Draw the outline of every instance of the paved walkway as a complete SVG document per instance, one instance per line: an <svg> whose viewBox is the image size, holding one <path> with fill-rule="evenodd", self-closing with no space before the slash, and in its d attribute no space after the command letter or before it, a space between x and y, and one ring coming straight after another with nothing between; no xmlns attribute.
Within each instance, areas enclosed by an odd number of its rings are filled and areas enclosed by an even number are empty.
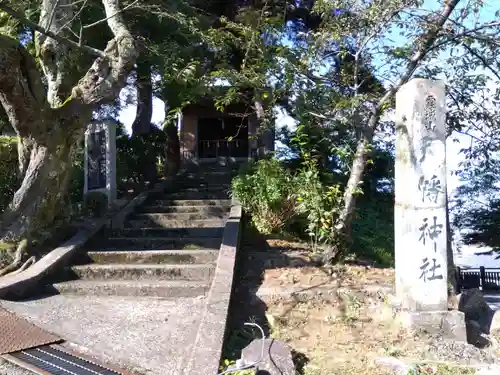
<svg viewBox="0 0 500 375"><path fill-rule="evenodd" d="M500 293L484 293L484 296L486 301L492 309L496 311L500 310Z"/></svg>
<svg viewBox="0 0 500 375"><path fill-rule="evenodd" d="M198 330L204 306L204 298L160 299L108 296L69 296L58 295L40 299L20 302L1 301L0 306L25 318L40 327L56 334L62 338L83 347L78 349L93 355L118 367L145 375L180 374L185 360L188 358Z"/></svg>

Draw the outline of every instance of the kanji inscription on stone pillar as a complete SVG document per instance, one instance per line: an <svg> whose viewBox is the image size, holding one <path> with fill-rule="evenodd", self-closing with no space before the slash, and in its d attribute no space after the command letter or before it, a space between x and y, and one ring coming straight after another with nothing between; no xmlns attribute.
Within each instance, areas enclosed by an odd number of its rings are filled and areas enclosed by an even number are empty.
<svg viewBox="0 0 500 375"><path fill-rule="evenodd" d="M445 87L444 82L421 79L413 79L401 88L396 95L396 151L395 174L395 243L396 293L403 308L413 311L447 311L447 280L446 169Z"/></svg>

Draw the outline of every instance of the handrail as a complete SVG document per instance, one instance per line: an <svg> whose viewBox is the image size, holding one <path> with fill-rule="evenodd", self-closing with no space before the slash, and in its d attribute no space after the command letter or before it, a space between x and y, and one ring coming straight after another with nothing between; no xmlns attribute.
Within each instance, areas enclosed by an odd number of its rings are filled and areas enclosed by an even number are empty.
<svg viewBox="0 0 500 375"><path fill-rule="evenodd" d="M457 265L457 279L460 289L465 288L478 288L482 291L485 287L490 288L500 288L500 268L487 268L483 266L476 268L469 268L463 269Z"/></svg>
<svg viewBox="0 0 500 375"><path fill-rule="evenodd" d="M471 271L476 271L474 270L480 271L483 267L473 267L467 268L457 267L461 269L459 270L464 272ZM486 271L491 270L498 270L498 272L500 272L500 268L488 268L484 267L484 271L485 269Z"/></svg>

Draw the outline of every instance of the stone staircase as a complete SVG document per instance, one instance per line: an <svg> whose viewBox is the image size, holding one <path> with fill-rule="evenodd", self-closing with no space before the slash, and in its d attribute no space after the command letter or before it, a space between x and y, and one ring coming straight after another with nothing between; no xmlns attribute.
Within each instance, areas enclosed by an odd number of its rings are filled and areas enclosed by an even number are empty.
<svg viewBox="0 0 500 375"><path fill-rule="evenodd" d="M229 214L231 200L229 196L230 182L239 165L224 166L216 163L208 165L190 166L171 186L161 193L151 193L145 203L129 216L122 229L105 231L91 240L74 259L71 266L67 267L59 279L53 280L52 287L61 294L80 295L154 297L168 298L175 297L195 297L205 295L209 290L215 269L224 229L225 222Z"/></svg>

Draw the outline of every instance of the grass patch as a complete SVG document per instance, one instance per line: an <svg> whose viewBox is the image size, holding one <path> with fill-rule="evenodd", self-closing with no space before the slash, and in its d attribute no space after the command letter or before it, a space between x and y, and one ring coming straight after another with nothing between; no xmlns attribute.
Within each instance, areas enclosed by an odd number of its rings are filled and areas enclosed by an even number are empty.
<svg viewBox="0 0 500 375"><path fill-rule="evenodd" d="M182 249L187 250L197 250L203 248L199 245L195 244L185 244L182 248Z"/></svg>
<svg viewBox="0 0 500 375"><path fill-rule="evenodd" d="M460 366L455 366L442 364L436 365L429 364L425 365L419 365L409 371L408 375L472 375L476 374L476 369L468 367Z"/></svg>

